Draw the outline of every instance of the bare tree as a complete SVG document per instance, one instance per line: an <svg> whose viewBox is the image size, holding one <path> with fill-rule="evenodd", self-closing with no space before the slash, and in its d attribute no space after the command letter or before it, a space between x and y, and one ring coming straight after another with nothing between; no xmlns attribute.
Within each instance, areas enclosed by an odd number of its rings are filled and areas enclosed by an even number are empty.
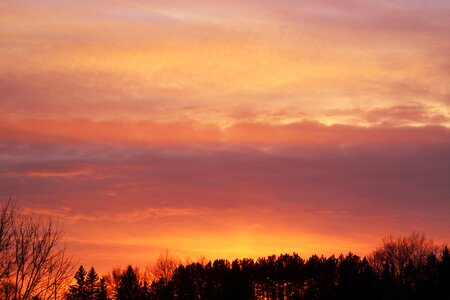
<svg viewBox="0 0 450 300"><path fill-rule="evenodd" d="M397 237L391 236L382 239L381 245L369 256L369 260L372 266L379 274L387 266L392 269L395 277L400 278L404 276L407 266L412 266L417 269L421 268L425 265L427 260L430 255L435 255L439 248L432 240L427 238L424 234L413 232L410 236L404 237Z"/></svg>
<svg viewBox="0 0 450 300"><path fill-rule="evenodd" d="M198 263L204 267L208 264L208 259L204 256L200 256L197 260Z"/></svg>
<svg viewBox="0 0 450 300"><path fill-rule="evenodd" d="M120 267L114 267L105 277L109 292L115 296L116 296L117 287L119 286L121 275L125 270Z"/></svg>
<svg viewBox="0 0 450 300"><path fill-rule="evenodd" d="M161 252L159 257L156 261L152 268L152 274L156 280L162 280L166 284L169 282L173 275L175 270L181 263L180 259L175 257L170 254L168 249L166 249Z"/></svg>
<svg viewBox="0 0 450 300"><path fill-rule="evenodd" d="M61 244L62 234L62 230L58 223L53 221L51 218L45 219L37 216L21 214L16 211L14 206L10 200L7 204L2 204L2 214L10 216L10 220L7 224L4 231L9 233L9 237L8 246L2 251L2 255L8 267L6 275L1 278L0 295L1 299L27 300L37 296L40 299L56 299L60 295L70 279L72 269L71 259L65 255L65 246Z"/></svg>
<svg viewBox="0 0 450 300"><path fill-rule="evenodd" d="M16 214L16 210L14 204L11 199L5 202L0 202L0 281L8 277L12 262L10 249L11 250L13 243L13 224Z"/></svg>

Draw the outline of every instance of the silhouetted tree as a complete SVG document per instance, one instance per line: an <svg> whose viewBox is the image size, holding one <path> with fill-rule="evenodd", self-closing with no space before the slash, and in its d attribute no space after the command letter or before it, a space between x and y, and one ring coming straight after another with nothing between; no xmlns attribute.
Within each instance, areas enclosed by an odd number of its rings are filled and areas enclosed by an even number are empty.
<svg viewBox="0 0 450 300"><path fill-rule="evenodd" d="M98 298L99 290L99 277L94 268L92 266L86 277L86 290L87 298L90 299L96 299Z"/></svg>
<svg viewBox="0 0 450 300"><path fill-rule="evenodd" d="M322 256L320 257L313 255L309 259L306 263L305 268L306 278L306 282L305 299L331 299L334 297L335 289L337 278L337 259L333 256L326 258Z"/></svg>
<svg viewBox="0 0 450 300"><path fill-rule="evenodd" d="M231 263L230 278L230 289L229 294L232 299L251 299L254 293L253 288L252 271L253 260L246 259L242 260L236 260Z"/></svg>
<svg viewBox="0 0 450 300"><path fill-rule="evenodd" d="M65 255L65 247L61 245L62 233L61 227L50 218L43 218L35 215L19 213L14 204L11 200L0 205L0 295L2 299L27 300L37 297L43 300L52 299L56 297L61 297L71 275L72 267L70 258Z"/></svg>
<svg viewBox="0 0 450 300"><path fill-rule="evenodd" d="M141 299L142 292L141 289L141 284L138 279L136 273L133 269L131 265L127 267L125 272L121 275L119 283L117 287L116 296L117 294L117 300L136 300Z"/></svg>
<svg viewBox="0 0 450 300"><path fill-rule="evenodd" d="M154 265L151 269L153 275L157 281L161 281L166 284L170 281L176 268L181 264L180 260L170 254L169 250L165 248L160 254Z"/></svg>
<svg viewBox="0 0 450 300"><path fill-rule="evenodd" d="M7 202L0 202L0 280L5 286L10 286L10 282L4 282L4 279L8 278L13 262L12 254L11 250L14 244L13 238L14 228L14 222L17 218L17 212L15 208L15 205L10 198Z"/></svg>
<svg viewBox="0 0 450 300"><path fill-rule="evenodd" d="M414 287L414 292L413 296L417 299L427 299L425 298L434 299L439 299L438 294L439 296L438 279L438 265L439 261L436 255L430 255L428 258L423 270L421 271L422 275L422 278L418 285ZM412 273L411 276L414 277L414 273Z"/></svg>
<svg viewBox="0 0 450 300"><path fill-rule="evenodd" d="M359 268L359 283L356 288L359 290L358 294L362 296L360 298L369 300L372 299L379 299L379 292L378 279L377 275L369 263L366 257L364 257L361 262Z"/></svg>
<svg viewBox="0 0 450 300"><path fill-rule="evenodd" d="M152 282L151 286L149 288L149 299L156 300L170 300L175 298L175 295L180 295L174 292L174 286L176 281L177 280L173 279L167 284L165 284L162 280L156 281L156 280ZM178 297L176 298L183 299L182 297Z"/></svg>
<svg viewBox="0 0 450 300"><path fill-rule="evenodd" d="M97 299L98 300L108 300L110 299L108 295L108 291L105 277L102 277L99 282L98 292Z"/></svg>
<svg viewBox="0 0 450 300"><path fill-rule="evenodd" d="M426 267L427 263L431 263L432 259L430 257L435 256L438 248L431 239L428 239L425 235L416 232L406 237L395 237L391 236L382 240L382 245L376 249L369 258L372 266L377 273L381 275L383 289L384 293L384 297L390 297L393 299L411 299L419 294L419 289L422 289L427 280Z"/></svg>
<svg viewBox="0 0 450 300"><path fill-rule="evenodd" d="M440 262L439 262L437 267L438 273L438 286L440 298L438 299L450 299L450 253L449 249L446 245L442 252Z"/></svg>
<svg viewBox="0 0 450 300"><path fill-rule="evenodd" d="M342 254L339 258L338 277L338 286L339 284L338 294L340 299L358 299L360 296L357 289L359 283L358 278L360 263L360 258L350 253L345 257Z"/></svg>
<svg viewBox="0 0 450 300"><path fill-rule="evenodd" d="M173 277L173 293L176 294L178 298L187 300L188 299L201 299L201 290L199 289L198 282L202 280L202 275L197 273L197 265L191 264L186 266L180 265L175 271ZM159 279L159 283L164 286L166 283Z"/></svg>
<svg viewBox="0 0 450 300"><path fill-rule="evenodd" d="M338 265L338 299L377 299L376 280L376 276L365 257L362 261L359 256L349 253L345 258L342 254L339 258Z"/></svg>
<svg viewBox="0 0 450 300"><path fill-rule="evenodd" d="M70 286L68 291L66 295L66 300L109 300L107 289L106 280L103 276L100 280L98 275L93 267L87 273L83 266L80 266L74 277L76 282Z"/></svg>
<svg viewBox="0 0 450 300"><path fill-rule="evenodd" d="M396 237L390 236L382 240L382 245L374 251L370 258L371 263L375 270L380 272L387 262L393 271L393 275L398 279L404 279L405 270L409 263L413 268L421 269L426 262L428 257L436 253L438 248L431 239L428 239L425 235L416 232L406 237Z"/></svg>
<svg viewBox="0 0 450 300"><path fill-rule="evenodd" d="M87 273L82 265L81 265L76 273L74 277L75 281L76 281L75 284L70 286L67 294L66 297L68 300L75 300L90 299L89 297L88 299L88 294L86 282L86 277Z"/></svg>

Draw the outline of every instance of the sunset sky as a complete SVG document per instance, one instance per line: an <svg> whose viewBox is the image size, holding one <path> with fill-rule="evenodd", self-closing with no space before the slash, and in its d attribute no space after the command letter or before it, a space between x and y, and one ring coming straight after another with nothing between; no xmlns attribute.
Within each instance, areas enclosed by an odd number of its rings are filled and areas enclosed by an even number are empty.
<svg viewBox="0 0 450 300"><path fill-rule="evenodd" d="M57 217L66 229L67 249L76 261L105 272L115 266L148 264L165 248L181 258L232 258L296 252L303 256L353 251L360 255L369 254L383 236L421 231L441 243L450 243L450 2L446 0L323 0L307 1L269 0L229 1L59 0L37 1L8 0L0 2L0 199L16 198L23 211Z"/></svg>

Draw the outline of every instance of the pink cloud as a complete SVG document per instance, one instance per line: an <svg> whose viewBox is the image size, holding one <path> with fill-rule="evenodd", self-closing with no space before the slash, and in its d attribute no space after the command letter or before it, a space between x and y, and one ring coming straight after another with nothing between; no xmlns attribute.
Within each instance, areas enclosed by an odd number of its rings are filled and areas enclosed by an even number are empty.
<svg viewBox="0 0 450 300"><path fill-rule="evenodd" d="M94 121L87 119L71 119L67 120L49 119L17 119L0 121L1 135L4 139L23 141L69 143L85 143L102 144L109 143L126 145L130 144L180 146L244 146L265 147L302 146L318 146L329 145L336 146L372 144L402 144L415 143L418 139L422 143L434 143L449 142L449 131L446 127L434 126L428 126L417 128L380 126L371 128L343 125L326 126L316 122L304 122L285 125L275 125L256 123L240 123L223 128L210 124L203 124L192 121L183 122L159 123L146 121L138 122L114 121ZM400 113L405 118L417 117L421 112L396 108L380 113L386 118L401 118ZM380 114L376 111L369 112L369 118L373 118Z"/></svg>
<svg viewBox="0 0 450 300"><path fill-rule="evenodd" d="M180 256L206 256L263 255L276 251L299 251L305 255L317 251L331 252L352 250L366 255L382 235L406 234L415 229L424 231L439 241L449 241L448 210L450 154L449 129L442 127L378 127L326 126L315 123L303 123L280 126L257 124L240 124L224 129L191 123L188 127L178 123L168 124L81 121L80 128L76 126L78 120L56 121L25 120L17 123L3 121L2 128L1 164L6 167L0 174L0 188L3 199L13 195L31 212L60 217L67 227L68 247L102 250L102 259L88 256L89 263L101 263L104 269L112 261L144 263L157 255L160 248L172 248ZM113 250L125 248L139 252L139 257L128 256L123 252L119 261ZM155 135L152 130L160 133L168 131L171 135ZM43 174L56 176L28 176L31 174ZM272 244L280 246L269 252Z"/></svg>

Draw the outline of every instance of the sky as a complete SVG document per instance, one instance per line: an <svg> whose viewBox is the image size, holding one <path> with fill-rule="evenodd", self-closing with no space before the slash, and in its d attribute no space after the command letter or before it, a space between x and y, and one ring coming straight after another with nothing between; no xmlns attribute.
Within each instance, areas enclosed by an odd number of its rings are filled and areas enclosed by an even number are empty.
<svg viewBox="0 0 450 300"><path fill-rule="evenodd" d="M136 0L46 1L8 0L0 2L0 199L16 198L23 211L57 218L64 227L67 249L75 261L102 271L128 264L146 266L165 249L182 259L254 257L295 252L303 256L352 252L367 256L384 236L423 232L440 243L450 243L450 49L450 2L443 0L353 0L145 1Z"/></svg>

